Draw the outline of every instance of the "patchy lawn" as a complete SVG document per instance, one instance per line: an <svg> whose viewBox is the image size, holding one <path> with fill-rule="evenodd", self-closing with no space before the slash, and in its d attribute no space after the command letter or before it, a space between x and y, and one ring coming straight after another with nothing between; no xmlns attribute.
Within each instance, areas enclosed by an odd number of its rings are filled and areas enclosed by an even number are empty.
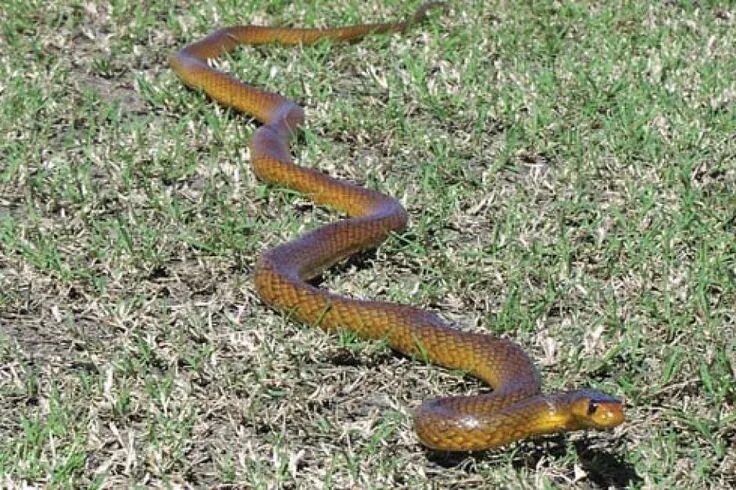
<svg viewBox="0 0 736 490"><path fill-rule="evenodd" d="M591 386L626 399L628 422L611 433L579 433L524 442L498 451L447 456L420 447L411 429L411 413L424 398L485 390L474 379L395 355L383 345L309 329L269 310L255 297L250 275L258 252L337 217L295 194L257 182L249 169L247 143L255 123L185 88L164 63L169 53L221 26L242 23L317 26L395 19L417 7L397 0L200 2L174 7L159 3L4 0L0 48L0 478L3 486L30 484L53 487L206 486L221 484L251 488L352 488L633 487L724 488L736 483L736 9L728 2L651 1L635 2L454 2L452 10L403 35L376 36L356 44L244 48L219 65L245 80L292 97L307 107L308 127L293 148L300 162L399 197L411 215L410 229L372 252L326 274L321 285L346 294L421 305L466 328L514 338L532 355L549 389Z"/></svg>

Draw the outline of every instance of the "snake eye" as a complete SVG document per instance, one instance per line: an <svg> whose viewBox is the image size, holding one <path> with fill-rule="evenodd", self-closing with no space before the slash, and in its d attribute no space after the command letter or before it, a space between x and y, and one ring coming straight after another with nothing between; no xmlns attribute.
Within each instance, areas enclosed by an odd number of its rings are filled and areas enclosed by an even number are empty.
<svg viewBox="0 0 736 490"><path fill-rule="evenodd" d="M596 413L599 404L594 401L590 401L588 407L587 412L588 416L591 416Z"/></svg>

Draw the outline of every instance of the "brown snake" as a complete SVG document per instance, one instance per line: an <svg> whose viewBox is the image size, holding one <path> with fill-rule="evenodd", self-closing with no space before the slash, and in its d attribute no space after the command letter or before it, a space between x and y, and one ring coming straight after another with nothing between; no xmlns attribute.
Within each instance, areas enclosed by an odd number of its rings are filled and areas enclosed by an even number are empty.
<svg viewBox="0 0 736 490"><path fill-rule="evenodd" d="M354 40L373 33L399 32L424 19L428 10L440 4L431 3L423 6L408 20L394 23L370 24L324 29L298 29L255 26L239 26L222 29L172 55L169 60L171 66L187 85L202 90L220 103L251 115L263 124L255 132L250 143L252 166L261 180L301 191L316 203L328 205L347 214L349 218L329 224L263 253L256 265L255 282L260 297L275 309L287 312L302 322L329 331L348 330L365 339L385 339L394 350L450 368L463 370L493 386L493 392L474 396L457 396L425 401L415 413L415 427L420 440L431 448L454 451L484 450L540 434L593 428L606 430L624 421L622 401L591 390L543 394L538 374L531 360L516 343L482 334L465 332L452 328L435 314L408 306L348 298L315 287L307 282L332 265L359 251L377 246L392 233L405 229L408 214L396 199L294 164L288 146L289 139L304 121L304 109L284 97L249 86L231 76L210 67L207 62L243 44L277 43L287 45L315 43L320 40Z"/></svg>

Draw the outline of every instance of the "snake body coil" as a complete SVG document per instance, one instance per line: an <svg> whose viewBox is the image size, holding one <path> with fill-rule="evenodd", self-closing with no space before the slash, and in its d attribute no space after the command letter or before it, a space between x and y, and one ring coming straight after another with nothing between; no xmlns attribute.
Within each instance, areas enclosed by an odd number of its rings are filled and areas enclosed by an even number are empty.
<svg viewBox="0 0 736 490"><path fill-rule="evenodd" d="M294 165L287 142L304 120L303 109L285 97L249 86L231 76L211 68L206 61L221 55L241 44L309 44L323 39L352 40L374 33L402 31L424 18L427 11L438 4L433 3L422 6L410 20L394 23L368 24L326 29L294 29L253 26L241 26L222 29L172 55L169 60L171 67L190 86L204 91L215 100L251 115L263 124L255 132L250 143L252 165L257 176L262 180L294 189L305 194L316 203L328 205L348 214L349 218L322 227L263 253L256 266L255 283L260 297L272 307L289 313L304 323L330 331L348 329L364 339L386 339L393 349L410 356L420 356L445 367L464 370L488 383L494 389L492 393L468 397L448 397L424 402L415 414L415 428L422 442L433 449L461 451L489 449L531 436L556 432L592 428L606 429L620 424L624 420L622 403L614 398L589 390L542 394L539 377L532 362L519 346L509 341L454 329L434 314L408 306L347 298L312 286L307 281L337 262L361 250L374 247L407 225L407 214L396 199L325 175L315 170Z"/></svg>

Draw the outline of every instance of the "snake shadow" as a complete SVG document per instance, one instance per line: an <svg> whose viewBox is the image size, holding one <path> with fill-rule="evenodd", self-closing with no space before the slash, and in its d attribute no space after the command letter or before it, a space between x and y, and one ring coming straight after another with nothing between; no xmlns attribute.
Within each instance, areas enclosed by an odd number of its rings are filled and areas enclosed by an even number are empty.
<svg viewBox="0 0 736 490"><path fill-rule="evenodd" d="M578 463L587 475L587 480L597 488L624 488L640 486L643 480L637 473L633 465L625 461L618 455L619 451L605 450L593 447L594 441L586 439L582 439L572 443L578 456ZM546 438L544 443L534 442L522 443L512 457L511 464L515 469L526 469L532 471L537 471L543 458L548 459L562 460L569 455L569 447L566 442L566 436L554 436ZM486 451L471 453L464 453L446 452L427 449L426 454L428 460L444 468L466 468L475 466L471 463L496 459L500 460L498 451Z"/></svg>
<svg viewBox="0 0 736 490"><path fill-rule="evenodd" d="M354 270L361 270L374 268L377 256L377 252L374 248L355 254L336 264L307 282L311 285L317 287L321 287L325 281L332 277L338 277L343 276Z"/></svg>

